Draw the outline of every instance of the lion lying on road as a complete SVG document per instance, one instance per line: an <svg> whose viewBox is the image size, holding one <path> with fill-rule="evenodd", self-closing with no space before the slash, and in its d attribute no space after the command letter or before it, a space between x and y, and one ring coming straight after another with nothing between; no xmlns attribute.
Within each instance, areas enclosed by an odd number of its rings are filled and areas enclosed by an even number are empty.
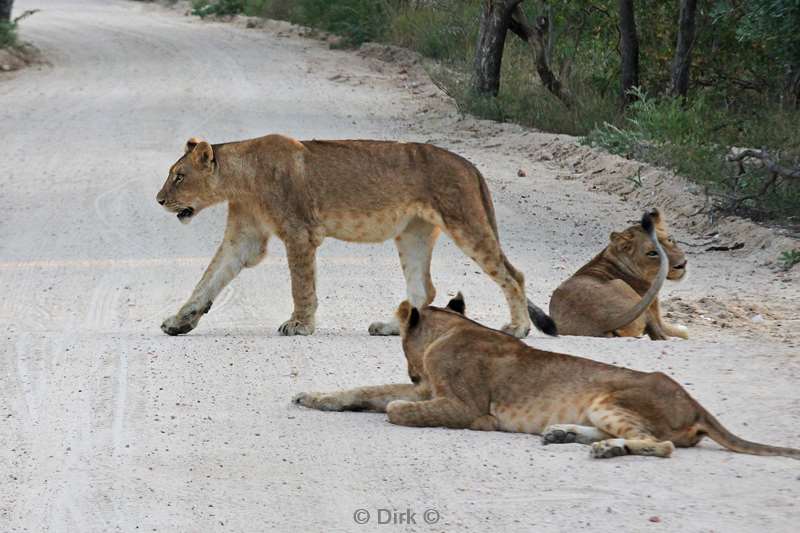
<svg viewBox="0 0 800 533"><path fill-rule="evenodd" d="M419 310L404 301L396 312L401 326L402 342L412 383L357 388L328 394L306 393L297 395L293 401L306 407L331 411L371 411L386 412L391 423L408 426L438 426L541 434L545 444L576 442L592 445L590 454L597 459L629 454L668 457L676 447L692 447L706 435L732 451L757 455L778 455L800 459L800 450L768 446L743 440L729 432L676 382L661 372L645 373L568 355L538 350L504 333L487 328L464 317L464 302L460 295L445 308L427 307Z"/></svg>
<svg viewBox="0 0 800 533"><path fill-rule="evenodd" d="M660 258L652 237L638 225L629 227L621 233L613 232L610 237L610 244L599 254L558 287L552 295L549 307L550 314L562 335L638 337L646 333L654 340L664 340L670 337L689 338L685 326L667 324L661 316L658 294L664 279L679 280L685 275L687 261L683 252L668 234L662 215L655 209L651 213L659 242L667 254L665 258ZM669 269L663 268L668 259Z"/></svg>
<svg viewBox="0 0 800 533"><path fill-rule="evenodd" d="M310 335L315 329L314 315L317 307L315 264L316 250L327 236L353 242L380 242L394 238L407 284L407 300L420 308L432 302L436 293L430 277L431 253L441 229L502 288L511 313L511 322L502 329L519 338L527 335L530 328L529 311L539 329L554 335L556 329L546 314L526 300L523 275L511 265L500 247L493 206L485 180L473 164L451 152L428 144L357 140L333 141L300 141L275 134L250 140L214 145L193 138L188 141L184 155L170 168L169 175L156 200L186 224L201 210L217 203L228 201L228 220L222 244L187 302L161 325L164 332L173 336L193 330L219 293L243 268L256 266L265 256L269 237L274 234L285 243L290 271L294 309L291 318L278 329L284 335ZM370 334L385 335L400 333L396 320L372 323Z"/></svg>

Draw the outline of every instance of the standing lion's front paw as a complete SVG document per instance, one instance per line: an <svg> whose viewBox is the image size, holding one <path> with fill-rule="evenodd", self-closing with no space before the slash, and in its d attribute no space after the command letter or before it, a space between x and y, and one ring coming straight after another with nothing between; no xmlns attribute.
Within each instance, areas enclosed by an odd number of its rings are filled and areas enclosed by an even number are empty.
<svg viewBox="0 0 800 533"><path fill-rule="evenodd" d="M161 330L165 333L171 336L174 336L188 333L195 328L199 320L191 320L183 319L177 315L164 320L164 321L161 325Z"/></svg>
<svg viewBox="0 0 800 533"><path fill-rule="evenodd" d="M313 335L315 328L313 322L311 323L304 322L294 318L292 318L283 323L278 329L281 334L287 336L292 336L299 335L304 336Z"/></svg>

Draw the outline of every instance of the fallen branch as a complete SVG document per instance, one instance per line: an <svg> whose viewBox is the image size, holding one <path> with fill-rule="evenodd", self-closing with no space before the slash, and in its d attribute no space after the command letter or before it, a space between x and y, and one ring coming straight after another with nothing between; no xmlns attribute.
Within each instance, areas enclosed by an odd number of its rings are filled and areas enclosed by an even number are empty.
<svg viewBox="0 0 800 533"><path fill-rule="evenodd" d="M25 11L21 14L15 18L14 18L12 23L15 25L22 20L42 10L38 9L31 9Z"/></svg>
<svg viewBox="0 0 800 533"><path fill-rule="evenodd" d="M743 242L739 242L732 245L727 245L713 246L706 249L706 251L732 251L742 249L745 245Z"/></svg>
<svg viewBox="0 0 800 533"><path fill-rule="evenodd" d="M742 163L744 159L751 158L760 160L763 164L765 169L772 173L785 178L796 179L800 179L800 167L790 168L780 164L764 149L760 150L750 149L745 149L736 153L732 153L727 156L727 160L730 162Z"/></svg>

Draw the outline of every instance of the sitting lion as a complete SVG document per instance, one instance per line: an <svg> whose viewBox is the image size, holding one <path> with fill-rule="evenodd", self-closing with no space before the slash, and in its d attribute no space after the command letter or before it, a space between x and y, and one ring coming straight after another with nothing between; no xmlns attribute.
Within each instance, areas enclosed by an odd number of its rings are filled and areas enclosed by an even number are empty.
<svg viewBox="0 0 800 533"><path fill-rule="evenodd" d="M285 335L312 335L317 304L315 268L316 251L326 237L355 242L380 242L394 238L407 284L407 299L419 308L433 301L435 292L430 275L431 253L441 229L502 288L511 313L511 322L502 329L519 338L529 334L531 313L537 327L553 335L556 329L546 314L526 300L523 275L511 265L500 247L494 211L486 183L479 171L466 160L450 152L428 144L357 140L333 141L300 141L276 134L249 140L214 145L192 138L187 143L184 155L170 168L169 176L157 196L157 202L176 215L181 222L187 223L201 210L219 202L228 202L227 227L219 249L192 294L176 315L165 320L160 328L169 335L185 334L195 328L221 290L244 268L256 266L265 256L270 235L277 235L285 244L290 271L294 309L291 318L278 328ZM393 320L387 323L374 322L368 329L374 335L399 334L398 324Z"/></svg>
<svg viewBox="0 0 800 533"><path fill-rule="evenodd" d="M460 294L444 308L426 307L420 310L403 301L397 312L401 327L402 342L412 383L357 388L333 393L301 393L294 398L294 403L325 411L366 411L387 412L390 423L408 426L518 432L542 435L544 444L577 442L591 445L591 455L596 458L608 458L628 454L667 457L678 447L692 447L706 435L732 451L757 455L776 455L800 459L800 450L769 446L743 440L726 429L676 382L661 372L645 373L573 356L536 349L506 334L483 326L464 317L464 302Z"/></svg>
<svg viewBox="0 0 800 533"><path fill-rule="evenodd" d="M687 261L682 251L667 232L667 228L659 211L655 208L651 213L658 240L666 253L665 259L659 256L653 239L640 225L632 226L620 233L613 232L610 237L610 244L599 254L558 287L551 297L549 311L558 328L559 333L564 335L637 337L647 333L653 340L664 340L670 337L689 338L685 326L667 324L662 318L659 306L658 294L664 279L679 280L685 276ZM667 259L669 268L665 268Z"/></svg>

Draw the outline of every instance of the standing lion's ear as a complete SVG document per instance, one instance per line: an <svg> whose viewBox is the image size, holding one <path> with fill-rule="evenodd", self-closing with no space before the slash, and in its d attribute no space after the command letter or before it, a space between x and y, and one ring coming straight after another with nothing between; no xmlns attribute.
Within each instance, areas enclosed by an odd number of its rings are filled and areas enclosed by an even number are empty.
<svg viewBox="0 0 800 533"><path fill-rule="evenodd" d="M464 315L465 313L465 303L464 298L461 292L458 292L456 296L448 302L446 308L457 313Z"/></svg>
<svg viewBox="0 0 800 533"><path fill-rule="evenodd" d="M194 163L205 168L209 168L214 160L214 154L212 146L208 143L204 141L200 141L191 152L191 156Z"/></svg>
<svg viewBox="0 0 800 533"><path fill-rule="evenodd" d="M188 153L194 150L197 145L202 142L202 139L201 139L197 137L192 137L186 142L185 149L185 153Z"/></svg>

